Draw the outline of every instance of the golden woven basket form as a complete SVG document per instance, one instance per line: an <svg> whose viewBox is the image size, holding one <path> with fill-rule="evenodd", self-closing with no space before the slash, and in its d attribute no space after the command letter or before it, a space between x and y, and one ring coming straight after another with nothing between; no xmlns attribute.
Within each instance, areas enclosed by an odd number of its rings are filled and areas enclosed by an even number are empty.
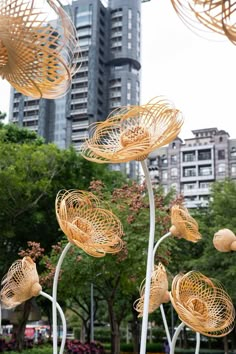
<svg viewBox="0 0 236 354"><path fill-rule="evenodd" d="M236 44L236 32L235 9L235 1L222 1L212 0L208 1L204 0L171 0L173 6L176 12L180 18L190 29L194 30L198 30L203 34L207 29L215 33L226 36L233 44Z"/></svg>
<svg viewBox="0 0 236 354"><path fill-rule="evenodd" d="M100 163L118 163L127 162L133 160L137 160L141 161L145 159L149 153L175 139L180 131L183 121L181 112L174 107L172 103L165 98L161 96L153 99L145 105L139 106L124 107L117 109L109 115L105 121L96 123L93 127L92 137L85 141L81 148L82 155L88 160Z"/></svg>
<svg viewBox="0 0 236 354"><path fill-rule="evenodd" d="M236 251L236 237L234 233L231 230L227 229L222 229L215 233L214 237L213 238L213 243L216 249L221 252L225 252Z"/></svg>
<svg viewBox="0 0 236 354"><path fill-rule="evenodd" d="M67 191L63 190L57 194L55 205L57 219L61 229L67 237L68 241L82 249L88 254L95 257L103 257L107 253L117 253L122 249L123 245L121 238L123 234L123 228L118 218L110 211L100 208L98 198L92 194L93 193L77 190L71 190Z"/></svg>
<svg viewBox="0 0 236 354"><path fill-rule="evenodd" d="M151 276L150 296L149 301L149 313L151 313L155 311L162 303L166 303L170 300L168 290L168 281L166 271L164 266L160 263L157 265L159 266L155 266ZM134 302L134 306L135 310L139 313L138 317L142 317L143 315L144 302L145 288L145 278L140 287L140 298L138 299Z"/></svg>
<svg viewBox="0 0 236 354"><path fill-rule="evenodd" d="M195 219L190 216L188 210L184 206L180 205L174 205L171 209L171 223L172 225L170 229L171 234L179 238L183 238L187 240L192 242L196 242L200 240L201 239L201 235L198 230L198 224Z"/></svg>
<svg viewBox="0 0 236 354"><path fill-rule="evenodd" d="M229 296L223 288L221 284L214 280L210 279L198 272L191 271L184 275L180 274L175 277L173 281L170 296L171 301L180 318L184 323L195 331L210 337L221 337L227 335L232 330L234 326L235 312L233 304Z"/></svg>
<svg viewBox="0 0 236 354"><path fill-rule="evenodd" d="M35 296L38 296L42 289L39 283L39 279L38 274L36 269L36 265L30 257L25 257L21 260L18 260L12 264L7 273L3 279L1 284L2 286L0 295L3 307L8 309L13 308L19 305L29 299Z"/></svg>
<svg viewBox="0 0 236 354"><path fill-rule="evenodd" d="M78 69L75 58L78 53L78 43L76 39L76 30L69 16L62 8L59 0L0 0L0 77L7 80L16 90L25 95L37 98L46 98L53 99L64 95L70 88L72 76ZM50 21L51 12L55 19Z"/></svg>

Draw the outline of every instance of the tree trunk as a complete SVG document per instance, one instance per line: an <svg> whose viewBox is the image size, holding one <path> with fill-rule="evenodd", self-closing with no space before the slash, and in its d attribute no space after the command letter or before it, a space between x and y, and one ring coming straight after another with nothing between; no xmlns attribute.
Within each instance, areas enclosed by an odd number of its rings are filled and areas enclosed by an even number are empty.
<svg viewBox="0 0 236 354"><path fill-rule="evenodd" d="M120 333L119 324L117 320L115 312L113 306L113 302L108 300L107 302L108 304L109 318L110 322L111 334L111 353L114 354L120 354Z"/></svg>
<svg viewBox="0 0 236 354"><path fill-rule="evenodd" d="M138 354L139 353L140 345L140 326L138 318L138 314L136 310L135 310L132 305L132 319L131 326L132 340L134 347L134 354Z"/></svg>
<svg viewBox="0 0 236 354"><path fill-rule="evenodd" d="M31 300L27 300L23 305L22 313L20 316L19 322L16 326L15 324L14 333L16 341L16 350L20 352L23 350L24 338L25 329L30 312L31 308Z"/></svg>
<svg viewBox="0 0 236 354"><path fill-rule="evenodd" d="M228 336L224 336L226 337L223 337L224 347L224 354L228 354L229 353L228 340Z"/></svg>

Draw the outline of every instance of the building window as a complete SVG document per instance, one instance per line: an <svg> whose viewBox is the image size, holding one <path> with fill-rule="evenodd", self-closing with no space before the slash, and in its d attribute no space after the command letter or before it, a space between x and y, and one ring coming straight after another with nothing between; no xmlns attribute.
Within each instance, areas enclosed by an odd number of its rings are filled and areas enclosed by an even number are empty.
<svg viewBox="0 0 236 354"><path fill-rule="evenodd" d="M212 166L208 165L210 166L200 166L199 169L199 176L208 176L212 175Z"/></svg>
<svg viewBox="0 0 236 354"><path fill-rule="evenodd" d="M178 176L178 172L177 168L171 168L171 176L172 178L176 178Z"/></svg>
<svg viewBox="0 0 236 354"><path fill-rule="evenodd" d="M172 144L172 149L176 149L176 143L174 141Z"/></svg>
<svg viewBox="0 0 236 354"><path fill-rule="evenodd" d="M223 137L220 137L219 140L220 143L223 142Z"/></svg>
<svg viewBox="0 0 236 354"><path fill-rule="evenodd" d="M218 159L220 160L224 160L225 158L225 150L218 150Z"/></svg>
<svg viewBox="0 0 236 354"><path fill-rule="evenodd" d="M198 151L198 160L202 161L203 160L210 160L211 158L211 150L209 149L204 149L206 150L202 150Z"/></svg>
<svg viewBox="0 0 236 354"><path fill-rule="evenodd" d="M195 161L195 152L193 151L191 152L183 152L183 162L188 162Z"/></svg>
<svg viewBox="0 0 236 354"><path fill-rule="evenodd" d="M202 189L209 189L211 184L210 182L200 182L199 187Z"/></svg>
<svg viewBox="0 0 236 354"><path fill-rule="evenodd" d="M231 173L232 175L236 175L236 164L232 164L231 167Z"/></svg>
<svg viewBox="0 0 236 354"><path fill-rule="evenodd" d="M192 190L196 188L196 184L194 183L186 183L185 185L184 183L183 189L186 190Z"/></svg>
<svg viewBox="0 0 236 354"><path fill-rule="evenodd" d="M236 155L236 148L234 147L233 146L230 153L231 155L231 157L235 157Z"/></svg>
<svg viewBox="0 0 236 354"><path fill-rule="evenodd" d="M177 155L171 155L171 164L174 165L177 163Z"/></svg>
<svg viewBox="0 0 236 354"><path fill-rule="evenodd" d="M218 174L221 176L225 176L226 168L225 164L219 164L218 169Z"/></svg>
<svg viewBox="0 0 236 354"><path fill-rule="evenodd" d="M162 180L167 180L168 178L168 172L166 171L162 171Z"/></svg>
<svg viewBox="0 0 236 354"><path fill-rule="evenodd" d="M183 176L186 177L191 177L196 176L196 168L194 167L185 167L183 170Z"/></svg>

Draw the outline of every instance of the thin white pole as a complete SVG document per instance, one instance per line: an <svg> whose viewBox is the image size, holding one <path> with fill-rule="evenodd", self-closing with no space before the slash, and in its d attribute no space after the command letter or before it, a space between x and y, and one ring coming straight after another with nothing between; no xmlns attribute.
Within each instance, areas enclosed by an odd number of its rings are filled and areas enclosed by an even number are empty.
<svg viewBox="0 0 236 354"><path fill-rule="evenodd" d="M67 328L66 321L64 313L62 309L58 303L56 303L56 307L61 317L62 325L63 329L63 333L61 345L60 350L60 354L63 354L66 340ZM53 302L53 297L50 295L42 291L41 290L40 295L41 295L48 299L52 302Z"/></svg>
<svg viewBox="0 0 236 354"><path fill-rule="evenodd" d="M148 192L149 197L150 217L150 229L149 234L148 253L147 257L146 276L145 284L144 303L142 323L141 339L140 350L140 354L146 354L146 342L148 326L148 317L149 303L150 291L151 279L153 260L153 249L154 245L155 227L155 205L153 189L149 173L147 166L146 161L141 161L142 168L144 173Z"/></svg>
<svg viewBox="0 0 236 354"><path fill-rule="evenodd" d="M170 348L171 344L171 338L167 322L164 309L164 307L161 303L160 308L160 309L164 326L168 342ZM159 246L160 246L161 242L163 242L167 237L171 236L171 233L169 232L164 235L157 241L153 250L153 261L152 266L154 271L155 257L155 255Z"/></svg>
<svg viewBox="0 0 236 354"><path fill-rule="evenodd" d="M57 350L58 343L57 338L57 314L56 310L57 298L57 288L60 271L62 263L71 245L70 241L65 247L61 254L56 267L53 283L53 291L52 295L53 299L52 306L53 329L53 354L57 354L58 353Z"/></svg>
<svg viewBox="0 0 236 354"><path fill-rule="evenodd" d="M199 354L200 346L200 333L198 332L196 332L196 345L195 354Z"/></svg>
<svg viewBox="0 0 236 354"><path fill-rule="evenodd" d="M184 326L185 326L185 323L183 322L182 321L176 330L174 336L173 336L171 345L170 350L170 354L174 354L176 342L179 334Z"/></svg>
<svg viewBox="0 0 236 354"><path fill-rule="evenodd" d="M94 341L94 292L93 283L91 283L91 304L90 313L91 311L90 316L90 341Z"/></svg>

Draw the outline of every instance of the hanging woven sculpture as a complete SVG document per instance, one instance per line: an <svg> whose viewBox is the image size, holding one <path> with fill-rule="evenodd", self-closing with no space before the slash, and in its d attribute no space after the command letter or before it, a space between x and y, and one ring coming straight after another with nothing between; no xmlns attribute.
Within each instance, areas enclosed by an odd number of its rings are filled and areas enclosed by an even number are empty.
<svg viewBox="0 0 236 354"><path fill-rule="evenodd" d="M190 216L188 211L187 208L186 208L181 205L174 205L171 209L171 223L172 225L170 229L171 234L179 238L183 238L187 240L192 242L196 242L200 240L201 239L201 235L198 230L198 224L195 219Z"/></svg>
<svg viewBox="0 0 236 354"><path fill-rule="evenodd" d="M154 268L154 269L152 273L151 280L150 294L149 303L149 311L147 312L151 313L155 311L162 303L166 303L170 300L168 290L168 281L166 271L164 266L160 263ZM134 306L135 310L139 313L138 317L142 317L143 315L144 304L145 284L145 278L140 287L140 298L138 299L134 302Z"/></svg>
<svg viewBox="0 0 236 354"><path fill-rule="evenodd" d="M224 229L220 230L216 233L215 234L213 239L213 243L216 249L221 252L225 252L236 251L236 237L234 233L231 230L227 229Z"/></svg>
<svg viewBox="0 0 236 354"><path fill-rule="evenodd" d="M88 254L95 257L103 257L107 253L117 253L122 249L123 245L121 238L123 234L122 226L118 218L110 211L99 207L100 203L97 197L89 192L74 190L66 191L64 190L59 192L56 198L55 206L57 219L61 229L67 237L68 241L82 249Z"/></svg>
<svg viewBox="0 0 236 354"><path fill-rule="evenodd" d="M75 58L78 53L78 43L76 39L76 30L69 16L63 9L59 0L0 0L0 77L7 80L16 90L25 95L37 98L46 98L53 99L65 95L70 88L72 76L78 69Z"/></svg>
<svg viewBox="0 0 236 354"><path fill-rule="evenodd" d="M182 21L191 29L196 30L200 33L204 33L207 29L215 33L226 36L230 41L236 44L236 22L235 9L236 1L222 1L212 0L208 1L204 0L171 0L173 6L176 12Z"/></svg>
<svg viewBox="0 0 236 354"><path fill-rule="evenodd" d="M39 279L38 274L36 269L36 265L30 257L25 257L21 260L18 260L12 264L7 273L3 279L1 284L2 286L0 296L3 307L8 309L13 308L19 305L29 299L35 296L38 296L42 289L39 283Z"/></svg>
<svg viewBox="0 0 236 354"><path fill-rule="evenodd" d="M233 304L229 296L223 288L221 284L214 280L210 279L198 272L191 271L184 275L180 274L175 277L172 283L172 289L170 294L170 298L173 305L178 314L179 318L188 326L195 331L207 336L214 337L221 337L227 335L232 330L234 326L235 312Z"/></svg>
<svg viewBox="0 0 236 354"><path fill-rule="evenodd" d="M141 161L145 159L149 153L158 148L169 143L177 136L183 123L182 113L174 107L173 104L163 97L157 97L146 104L142 106L123 107L112 112L105 121L94 124L93 136L86 141L81 148L82 155L88 160L100 163L118 163L127 162L133 160L137 160Z"/></svg>

